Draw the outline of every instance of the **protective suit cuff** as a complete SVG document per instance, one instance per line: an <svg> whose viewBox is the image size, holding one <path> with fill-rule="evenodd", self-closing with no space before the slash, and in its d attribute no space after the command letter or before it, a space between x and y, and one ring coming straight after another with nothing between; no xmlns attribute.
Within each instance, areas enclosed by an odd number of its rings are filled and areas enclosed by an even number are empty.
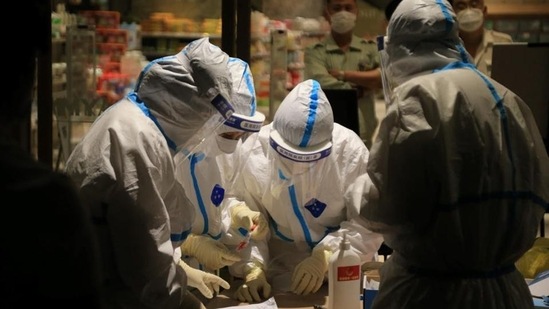
<svg viewBox="0 0 549 309"><path fill-rule="evenodd" d="M242 203L244 203L244 201L242 201L235 197L231 197L227 198L227 207L232 208L237 206Z"/></svg>
<svg viewBox="0 0 549 309"><path fill-rule="evenodd" d="M266 276L264 270L260 267L256 266L246 271L245 280L247 282L258 279L258 278L262 278L266 280Z"/></svg>
<svg viewBox="0 0 549 309"><path fill-rule="evenodd" d="M322 260L323 262L328 263L328 262L330 258L333 253L330 249L324 246L318 246L314 248L311 255Z"/></svg>
<svg viewBox="0 0 549 309"><path fill-rule="evenodd" d="M239 210L243 209L249 210L249 208L246 204L246 203L242 201L239 201L236 203L230 205L233 205L231 210L232 212L241 211Z"/></svg>
<svg viewBox="0 0 549 309"><path fill-rule="evenodd" d="M253 261L249 262L248 261L244 267L244 273L247 274L255 269L262 269L264 264L256 260Z"/></svg>
<svg viewBox="0 0 549 309"><path fill-rule="evenodd" d="M203 236L198 235L194 234L190 234L187 238L181 245L180 247L182 255L187 256L195 256L195 254L198 249L198 248L202 242L204 242Z"/></svg>

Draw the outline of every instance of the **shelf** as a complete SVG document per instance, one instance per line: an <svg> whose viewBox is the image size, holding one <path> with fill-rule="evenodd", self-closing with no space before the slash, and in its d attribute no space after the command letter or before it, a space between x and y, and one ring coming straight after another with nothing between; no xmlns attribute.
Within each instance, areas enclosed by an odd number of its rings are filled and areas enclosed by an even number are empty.
<svg viewBox="0 0 549 309"><path fill-rule="evenodd" d="M270 58L270 53L255 53L257 54L253 54L249 57L253 60L266 59Z"/></svg>
<svg viewBox="0 0 549 309"><path fill-rule="evenodd" d="M214 39L220 39L222 35L218 34L202 33L179 32L142 32L141 35L142 38L168 38L191 39L197 39L205 37L208 37Z"/></svg>
<svg viewBox="0 0 549 309"><path fill-rule="evenodd" d="M52 92L52 100L54 101L60 99L65 99L67 98L67 94L66 91L62 90L64 91L56 91Z"/></svg>
<svg viewBox="0 0 549 309"><path fill-rule="evenodd" d="M178 54L177 53L176 51L171 52L169 51L160 52L162 51L142 51L142 53L145 57L150 58L158 58L170 55Z"/></svg>
<svg viewBox="0 0 549 309"><path fill-rule="evenodd" d="M488 18L496 18L507 17L511 18L540 16L549 17L549 4L497 4L487 4Z"/></svg>
<svg viewBox="0 0 549 309"><path fill-rule="evenodd" d="M127 44L123 43L110 43L102 42L100 43L95 43L100 47L119 47L126 48L127 46Z"/></svg>
<svg viewBox="0 0 549 309"><path fill-rule="evenodd" d="M251 40L252 41L259 41L265 43L270 43L271 38L270 37L267 33L267 35L253 35L252 33Z"/></svg>
<svg viewBox="0 0 549 309"><path fill-rule="evenodd" d="M302 31L301 34L302 36L307 37L324 37L329 34L329 30L328 32L318 30L320 31Z"/></svg>

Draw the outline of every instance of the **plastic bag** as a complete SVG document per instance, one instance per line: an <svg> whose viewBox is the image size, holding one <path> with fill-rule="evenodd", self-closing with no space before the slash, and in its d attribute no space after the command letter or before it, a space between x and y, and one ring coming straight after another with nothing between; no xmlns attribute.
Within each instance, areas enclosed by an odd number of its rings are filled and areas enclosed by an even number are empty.
<svg viewBox="0 0 549 309"><path fill-rule="evenodd" d="M549 270L549 238L539 237L535 241L533 246L515 263L517 268L525 278L533 278L541 272Z"/></svg>

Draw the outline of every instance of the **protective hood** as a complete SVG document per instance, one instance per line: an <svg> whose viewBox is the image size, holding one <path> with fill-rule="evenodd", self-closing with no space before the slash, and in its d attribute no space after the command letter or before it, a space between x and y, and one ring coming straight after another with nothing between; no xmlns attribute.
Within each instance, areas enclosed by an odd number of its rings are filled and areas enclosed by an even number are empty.
<svg viewBox="0 0 549 309"><path fill-rule="evenodd" d="M249 66L246 62L238 58L230 57L228 64L232 81L232 87L233 93L231 101L235 111L218 130L217 133L234 132L240 132L247 133L258 132L261 128L265 119L265 115L257 111L257 106L253 76L250 71Z"/></svg>
<svg viewBox="0 0 549 309"><path fill-rule="evenodd" d="M387 30L388 36L385 41L385 50L387 54L387 69L395 84L399 85L413 77L418 75L430 73L435 69L440 68L452 62L459 61L469 63L473 60L466 51L458 34L458 26L455 14L451 8L451 4L444 0L403 0L395 10L389 22Z"/></svg>
<svg viewBox="0 0 549 309"><path fill-rule="evenodd" d="M294 208L304 207L315 207L317 197L321 188L321 179L326 175L332 165L327 163L332 150L332 141L334 126L333 114L330 103L316 80L309 79L298 84L284 99L275 114L269 139L270 147L267 154L268 160L271 164L270 191L273 197L278 198L286 195L292 203Z"/></svg>
<svg viewBox="0 0 549 309"><path fill-rule="evenodd" d="M135 89L138 99L146 105L155 117L166 136L179 146L187 142L215 115L227 119L234 110L231 104L224 98L231 98L232 94L230 73L227 68L229 57L218 47L210 43L206 37L190 43L178 54L157 59L149 63L141 73ZM219 94L216 100L211 100Z"/></svg>
<svg viewBox="0 0 549 309"><path fill-rule="evenodd" d="M233 95L231 101L234 107L236 113L246 116L252 116L256 113L257 105L255 94L255 90L253 77L250 71L249 65L244 61L238 58L230 57L228 63L231 78Z"/></svg>
<svg viewBox="0 0 549 309"><path fill-rule="evenodd" d="M216 130L215 134L208 135L200 145L195 148L188 156L189 160L176 160L176 176L183 186L187 195L195 207L196 219L193 224L193 233L208 234L216 240L223 235L222 204L232 192L232 187L240 173L241 169L249 158L249 154L244 154L244 150L239 151L242 155L232 155L235 150L240 149L244 138L256 139L258 134L247 136L249 133L259 131L265 119L264 115L256 111L256 100L253 79L247 63L239 58L230 58L228 64L232 86L232 95L231 100L235 109L231 116L220 126Z"/></svg>
<svg viewBox="0 0 549 309"><path fill-rule="evenodd" d="M334 125L333 113L329 102L325 94L317 81L310 79L300 83L285 97L274 116L272 130L270 134L270 143L272 148L280 155L286 158L294 161L309 162L318 160L329 155L332 147L332 133Z"/></svg>

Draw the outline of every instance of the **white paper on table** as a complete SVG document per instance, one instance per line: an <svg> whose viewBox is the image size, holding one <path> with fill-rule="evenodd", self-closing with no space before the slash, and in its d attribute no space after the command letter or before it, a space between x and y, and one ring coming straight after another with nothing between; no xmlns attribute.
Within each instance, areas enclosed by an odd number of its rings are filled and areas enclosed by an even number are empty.
<svg viewBox="0 0 549 309"><path fill-rule="evenodd" d="M278 309L278 307L274 298L275 297L272 297L267 300L261 303L253 304L242 306L237 306L225 307L219 309Z"/></svg>
<svg viewBox="0 0 549 309"><path fill-rule="evenodd" d="M533 296L541 297L542 296L548 296L549 294L549 271L546 271L539 274L534 279L534 280L529 283L529 288L532 295Z"/></svg>
<svg viewBox="0 0 549 309"><path fill-rule="evenodd" d="M367 276L365 275L364 274L363 281L363 289L366 290L379 290L379 285L380 283L375 280L367 280Z"/></svg>

